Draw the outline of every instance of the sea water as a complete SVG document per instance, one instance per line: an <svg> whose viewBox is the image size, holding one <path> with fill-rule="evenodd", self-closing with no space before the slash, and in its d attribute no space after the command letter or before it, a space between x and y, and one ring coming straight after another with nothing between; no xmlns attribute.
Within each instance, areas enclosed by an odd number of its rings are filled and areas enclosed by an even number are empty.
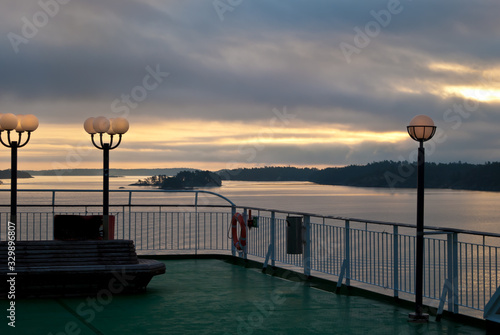
<svg viewBox="0 0 500 335"><path fill-rule="evenodd" d="M414 224L416 220L416 189L367 188L325 185L320 185L308 182L267 182L223 181L222 187L204 189L223 195L239 206L245 206L361 219ZM425 226L453 228L496 233L500 231L500 193L490 192L438 189L426 189L425 194ZM56 203L94 204L98 207L102 202L102 176L37 176L29 179L18 179L18 189L34 189L97 190L91 193L74 192L66 193L57 193ZM138 193L133 195L135 203L143 203L158 204L167 202L193 204L194 196L190 194L156 193L149 194ZM129 186L135 182L146 177L136 176L110 178L110 190L151 190L151 187ZM18 197L19 204L51 203L51 193L35 194L21 192ZM6 206L10 205L9 180L3 180L4 184L0 186L6 192L0 192L0 205ZM128 202L128 194L117 194L111 193L111 204ZM198 204L227 204L223 200L208 195Z"/></svg>

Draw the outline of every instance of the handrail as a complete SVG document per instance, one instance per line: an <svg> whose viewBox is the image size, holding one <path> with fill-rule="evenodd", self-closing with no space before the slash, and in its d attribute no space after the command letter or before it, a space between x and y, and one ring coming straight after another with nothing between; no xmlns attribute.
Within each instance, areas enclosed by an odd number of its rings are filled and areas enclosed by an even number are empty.
<svg viewBox="0 0 500 335"><path fill-rule="evenodd" d="M195 205L197 204L137 204L119 203L114 204L110 204L110 207L163 207L196 207L219 208L235 208L239 206L233 205L221 205L201 204ZM17 207L20 208L26 207L27 208L62 207L62 208L71 207L95 207L102 208L102 204L93 203L89 204L82 203L80 204L58 204L54 205L50 204L18 204ZM8 204L0 204L0 208L8 208L11 206Z"/></svg>
<svg viewBox="0 0 500 335"><path fill-rule="evenodd" d="M371 224L393 226L401 227L406 228L416 228L415 224L400 223L385 221L371 220L356 218L336 216L315 214L314 213L302 212L288 211L265 208L254 207L248 206L236 206L239 207L249 209L257 211L262 211L279 213L313 217L327 219L337 220L342 221L346 221ZM476 231L463 229L453 228L440 227L428 226L423 227L427 230L433 230L442 232L459 233L492 237L500 237L500 233L493 233Z"/></svg>
<svg viewBox="0 0 500 335"><path fill-rule="evenodd" d="M133 193L194 193L196 198L199 193L214 195L228 202L232 206L236 206L231 200L224 196L215 192L203 190L173 190L154 189L150 190L109 190L109 192L116 193L129 193L129 204L127 205L132 205L131 201ZM52 199L53 201L52 205L55 205L55 195L57 192L66 193L79 193L84 192L89 193L93 192L98 193L102 193L102 190L94 189L18 189L17 192L43 192L52 193L53 195ZM4 189L0 189L0 192L10 192L10 190Z"/></svg>
<svg viewBox="0 0 500 335"><path fill-rule="evenodd" d="M349 220L351 222L379 225L394 226L413 229L416 228L416 224L399 223L395 222L374 220L330 215L323 215L305 212L278 210L269 208L246 206L239 206L225 196L215 192L203 190L172 190L153 189L149 190L110 190L110 192L117 193L129 193L129 200L128 204L111 204L112 207L130 206L145 207L152 206L149 204L132 204L132 193L195 193L195 202L197 194L201 193L216 196L228 202L230 206L201 204L197 203L192 205L186 204L178 204L180 205L168 204L156 205L164 207L236 207L250 209L256 211L262 211L286 214L305 216L343 221ZM55 201L55 195L57 192L66 193L73 193L84 192L89 193L93 192L101 194L102 190L96 189L19 189L18 192L43 192L52 193L52 205L34 204L18 204L18 207L41 207L56 206ZM481 232L472 230L430 226L425 226L423 229L437 231L444 233L457 233L480 236L500 238L500 233ZM59 205L57 206L72 207L82 206L91 207L97 207L101 205L97 204L80 204L78 205ZM10 190L0 188L0 192L10 192ZM8 204L0 204L0 207L9 207Z"/></svg>

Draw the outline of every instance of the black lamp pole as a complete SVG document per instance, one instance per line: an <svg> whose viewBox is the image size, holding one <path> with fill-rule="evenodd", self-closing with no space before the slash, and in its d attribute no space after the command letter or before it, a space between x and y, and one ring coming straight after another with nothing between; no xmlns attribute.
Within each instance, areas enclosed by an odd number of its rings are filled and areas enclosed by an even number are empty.
<svg viewBox="0 0 500 335"><path fill-rule="evenodd" d="M425 159L425 150L423 146L423 141L420 141L420 145L418 149L417 176L417 217L416 240L416 280L415 284L416 304L416 308L415 312L418 316L422 316L423 312L423 264L424 242L424 181Z"/></svg>
<svg viewBox="0 0 500 335"><path fill-rule="evenodd" d="M10 142L11 152L11 205L10 222L12 222L15 228L15 239L17 242L17 155L18 143L19 142L15 141Z"/></svg>
<svg viewBox="0 0 500 335"><path fill-rule="evenodd" d="M103 133L100 133L99 136L100 140L98 145L94 139L94 134L91 134L91 139L94 146L99 149L103 151L103 239L108 241L109 237L109 151L118 147L121 142L122 134L119 134L119 140L113 147L113 135L110 135L110 143L103 143Z"/></svg>
<svg viewBox="0 0 500 335"><path fill-rule="evenodd" d="M409 314L409 321L414 322L428 322L428 314L423 313L423 272L424 250L424 188L425 150L422 142L430 140L434 135L436 128L432 119L424 115L419 115L412 119L407 129L409 134L412 139L419 142L417 168L417 215L416 238L416 251L415 274L415 313Z"/></svg>
<svg viewBox="0 0 500 335"><path fill-rule="evenodd" d="M96 118L92 117L87 119L84 123L84 128L86 132L90 134L93 145L97 148L103 151L103 240L109 240L109 151L116 148L120 145L122 139L122 135L127 132L129 128L129 124L127 120L121 117L109 120L106 118L101 116ZM109 142L104 144L103 137L104 133L109 134ZM118 142L114 145L113 144L114 134L119 136ZM94 135L97 133L99 134L99 143L96 143Z"/></svg>
<svg viewBox="0 0 500 335"><path fill-rule="evenodd" d="M104 143L102 147L103 153L103 221L107 224L104 224L103 229L103 237L105 240L109 239L109 152L110 148L108 143Z"/></svg>
<svg viewBox="0 0 500 335"><path fill-rule="evenodd" d="M20 116L16 116L12 114L5 114L0 120L0 143L6 147L11 147L11 194L10 217L10 221L13 225L14 231L14 238L17 242L17 171L18 149L28 144L31 136L31 132L37 129L38 125L38 120L34 115ZM11 134L14 130L17 134L17 141L11 139ZM27 136L23 144L22 135L26 130ZM5 130L7 134L7 138L5 142L2 135ZM25 129L21 124L21 119L26 118L24 125Z"/></svg>

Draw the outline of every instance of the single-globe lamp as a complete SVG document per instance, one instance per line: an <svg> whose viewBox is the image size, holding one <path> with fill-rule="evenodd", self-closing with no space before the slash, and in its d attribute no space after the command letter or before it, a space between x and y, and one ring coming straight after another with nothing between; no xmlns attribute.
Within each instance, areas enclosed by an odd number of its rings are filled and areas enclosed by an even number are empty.
<svg viewBox="0 0 500 335"><path fill-rule="evenodd" d="M93 127L96 132L101 134L107 132L110 127L110 121L105 117L102 116L95 118L93 122Z"/></svg>
<svg viewBox="0 0 500 335"><path fill-rule="evenodd" d="M416 115L411 121L409 126L407 126L407 130L411 138L416 141L423 142L430 140L434 135L436 130L436 126L434 124L433 120L429 117L425 115Z"/></svg>
<svg viewBox="0 0 500 335"><path fill-rule="evenodd" d="M113 119L112 124L112 128L115 133L119 134L123 134L127 132L129 128L129 123L126 119L122 117L118 117L118 118Z"/></svg>

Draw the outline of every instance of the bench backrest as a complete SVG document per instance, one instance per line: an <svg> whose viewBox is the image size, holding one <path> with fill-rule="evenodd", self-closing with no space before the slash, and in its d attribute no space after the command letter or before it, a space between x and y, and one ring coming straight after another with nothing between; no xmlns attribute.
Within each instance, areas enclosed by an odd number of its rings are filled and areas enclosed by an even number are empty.
<svg viewBox="0 0 500 335"><path fill-rule="evenodd" d="M15 247L15 261L16 269L27 267L58 266L101 265L115 265L138 264L138 260L132 240L108 240L62 241L50 240L48 241L17 241ZM1 240L0 245L0 259L7 258L8 250L7 242ZM7 265L7 261L0 263L0 267Z"/></svg>

